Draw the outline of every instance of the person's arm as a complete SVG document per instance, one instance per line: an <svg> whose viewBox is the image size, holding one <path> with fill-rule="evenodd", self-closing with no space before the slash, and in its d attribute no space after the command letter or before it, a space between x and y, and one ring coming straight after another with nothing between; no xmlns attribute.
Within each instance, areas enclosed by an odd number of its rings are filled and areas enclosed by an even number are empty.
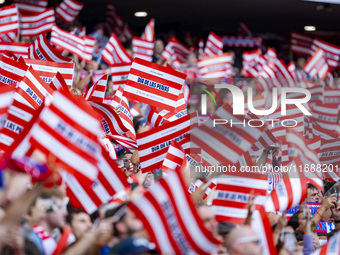
<svg viewBox="0 0 340 255"><path fill-rule="evenodd" d="M271 149L272 148L268 147L264 149L259 159L256 164L257 167L259 167L259 170L262 170L262 168L266 163L269 153L270 155Z"/></svg>
<svg viewBox="0 0 340 255"><path fill-rule="evenodd" d="M303 245L303 253L304 255L308 255L312 253L313 251L313 237L311 221L311 212L309 208L305 205L304 208L307 218L307 222L304 230Z"/></svg>
<svg viewBox="0 0 340 255"><path fill-rule="evenodd" d="M340 227L340 203L338 200L335 207L334 205L333 209L332 207L331 210L335 223L335 229L339 229Z"/></svg>
<svg viewBox="0 0 340 255"><path fill-rule="evenodd" d="M248 212L247 217L245 221L244 225L250 225L251 223L252 215L255 210L255 204L254 202L255 196L251 194L249 197L248 202Z"/></svg>
<svg viewBox="0 0 340 255"><path fill-rule="evenodd" d="M313 217L311 221L312 225L313 226L317 226L321 220L323 214L333 206L336 206L336 194L331 194L330 196L326 198L321 206L316 212Z"/></svg>
<svg viewBox="0 0 340 255"><path fill-rule="evenodd" d="M276 225L275 229L273 233L273 237L274 245L277 245L283 228L284 227L287 225L286 217L283 213L279 219L277 224Z"/></svg>
<svg viewBox="0 0 340 255"><path fill-rule="evenodd" d="M90 255L99 254L101 247L105 245L110 239L112 237L113 231L112 223L118 219L112 218L103 219L95 230L87 234L85 234L83 238L78 241L73 245L65 250L62 254L65 255L75 255L73 254L82 255Z"/></svg>

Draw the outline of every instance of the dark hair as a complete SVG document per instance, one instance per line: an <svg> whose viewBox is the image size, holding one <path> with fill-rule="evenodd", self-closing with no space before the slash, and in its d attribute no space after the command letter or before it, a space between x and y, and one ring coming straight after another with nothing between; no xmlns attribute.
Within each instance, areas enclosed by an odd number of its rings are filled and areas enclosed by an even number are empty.
<svg viewBox="0 0 340 255"><path fill-rule="evenodd" d="M307 184L307 189L313 189L320 190L312 184L310 183Z"/></svg>
<svg viewBox="0 0 340 255"><path fill-rule="evenodd" d="M299 216L302 212L303 211L299 210L298 211L294 213L288 222L287 226L288 225L291 226L295 231L298 228L299 224Z"/></svg>
<svg viewBox="0 0 340 255"><path fill-rule="evenodd" d="M335 229L333 230L327 234L327 240L328 240L337 233L338 233L339 230L337 229Z"/></svg>
<svg viewBox="0 0 340 255"><path fill-rule="evenodd" d="M298 242L301 241L303 241L304 233L303 231L297 230L295 232L295 236Z"/></svg>
<svg viewBox="0 0 340 255"><path fill-rule="evenodd" d="M140 121L141 119L145 119L145 116L141 115L138 115L133 118L133 123L135 131L137 132L138 128L139 130L140 125Z"/></svg>
<svg viewBox="0 0 340 255"><path fill-rule="evenodd" d="M71 223L73 219L73 215L76 214L82 213L86 213L83 209L79 208L74 208L69 202L67 205L67 209L68 213L66 217L66 221L68 224L72 224Z"/></svg>

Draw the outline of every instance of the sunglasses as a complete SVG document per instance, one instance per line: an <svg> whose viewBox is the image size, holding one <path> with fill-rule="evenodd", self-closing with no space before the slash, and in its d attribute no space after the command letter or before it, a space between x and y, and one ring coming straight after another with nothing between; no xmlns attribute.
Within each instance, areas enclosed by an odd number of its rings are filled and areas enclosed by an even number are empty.
<svg viewBox="0 0 340 255"><path fill-rule="evenodd" d="M236 240L236 242L241 243L247 243L252 242L256 244L256 245L260 245L261 243L261 239L259 237L255 236L250 236L246 237L242 237Z"/></svg>

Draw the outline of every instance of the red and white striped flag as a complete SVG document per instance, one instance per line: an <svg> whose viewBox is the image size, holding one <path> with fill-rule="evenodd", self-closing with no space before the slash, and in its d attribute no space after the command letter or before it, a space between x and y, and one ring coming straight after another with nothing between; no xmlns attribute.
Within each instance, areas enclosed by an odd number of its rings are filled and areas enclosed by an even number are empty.
<svg viewBox="0 0 340 255"><path fill-rule="evenodd" d="M176 140L178 143L182 144L181 142L190 131L190 116L188 115L172 122L170 122L162 125L158 127L139 134L137 134L137 141L139 153L140 160L143 173L155 170L160 168L165 157L172 140Z"/></svg>
<svg viewBox="0 0 340 255"><path fill-rule="evenodd" d="M88 101L102 103L104 102L104 100L106 89L108 77L108 75L104 75L90 88L85 96L85 99Z"/></svg>
<svg viewBox="0 0 340 255"><path fill-rule="evenodd" d="M132 64L130 72L124 90L124 95L128 98L146 103L152 106L159 107L166 110L171 111L175 110L178 97L184 83L186 75L169 68L168 68L137 58Z"/></svg>
<svg viewBox="0 0 340 255"><path fill-rule="evenodd" d="M0 34L8 34L6 33L12 32L17 33L19 28L19 16L18 9L16 5L9 5L11 6L6 6L1 8L0 11L0 18L1 22L0 29Z"/></svg>
<svg viewBox="0 0 340 255"><path fill-rule="evenodd" d="M181 64L185 62L190 53L190 51L187 47L182 44L174 37L172 37L169 41L161 55L164 60L171 60L175 68L179 68Z"/></svg>
<svg viewBox="0 0 340 255"><path fill-rule="evenodd" d="M113 33L117 35L115 36L119 36L122 32L123 30L123 26L124 22L123 19L116 9L112 3L108 2L107 1L106 8L106 13L105 24L105 28L109 35Z"/></svg>
<svg viewBox="0 0 340 255"><path fill-rule="evenodd" d="M17 34L18 33L12 32L8 32L10 33L0 34L0 43L10 43L14 42L15 38L16 40Z"/></svg>
<svg viewBox="0 0 340 255"><path fill-rule="evenodd" d="M221 55L210 56L212 57L206 57L199 60L197 65L199 69L202 79L227 78L225 77L231 76L231 61L232 57L229 53L225 53Z"/></svg>
<svg viewBox="0 0 340 255"><path fill-rule="evenodd" d="M326 60L327 58L327 62L328 66L332 69L335 69L339 67L340 57L340 47L326 42L317 38L313 40L313 43L311 47L312 51L315 51L319 49L319 48L322 49L325 55Z"/></svg>
<svg viewBox="0 0 340 255"><path fill-rule="evenodd" d="M31 67L29 67L23 79L20 83L14 96L14 99L27 105L37 110L43 103L46 97L52 98L53 91L39 76L35 70Z"/></svg>
<svg viewBox="0 0 340 255"><path fill-rule="evenodd" d="M156 108L155 107L151 107L150 111L149 111L147 119L149 124L154 128L160 126L164 120L164 118L158 113Z"/></svg>
<svg viewBox="0 0 340 255"><path fill-rule="evenodd" d="M155 34L154 28L155 24L155 20L153 19L151 19L146 26L144 31L141 36L141 39L151 42L154 42Z"/></svg>
<svg viewBox="0 0 340 255"><path fill-rule="evenodd" d="M74 67L74 63L72 62L66 63L62 63L32 59L24 59L25 63L29 66L33 67L35 71L46 83L50 83L54 77L57 73L58 72L61 74L65 81L69 88L70 86L71 88L73 81Z"/></svg>
<svg viewBox="0 0 340 255"><path fill-rule="evenodd" d="M132 43L133 51L133 57L136 58L140 58L151 62L152 60L154 44L152 40L152 42L142 39L138 37L133 37Z"/></svg>
<svg viewBox="0 0 340 255"><path fill-rule="evenodd" d="M4 122L2 122L6 119L7 115L7 112L8 108L12 103L14 95L15 89L15 87L11 86L4 85L0 84L0 124L0 128L1 128Z"/></svg>
<svg viewBox="0 0 340 255"><path fill-rule="evenodd" d="M143 223L151 239L156 245L159 252L163 254L211 254L216 250L219 243L208 230L204 228L202 220L200 219L190 198L183 180L180 174L179 170L169 172L166 179L160 179L158 183L152 187L142 196L127 205ZM175 236L173 233L177 233Z"/></svg>
<svg viewBox="0 0 340 255"><path fill-rule="evenodd" d="M111 67L111 78L113 85L113 90L116 91L120 86L124 88L126 82L131 68L131 63L123 63L119 64L113 64Z"/></svg>
<svg viewBox="0 0 340 255"><path fill-rule="evenodd" d="M212 32L211 31L208 37L204 51L205 55L209 57L223 54L223 43L221 38L214 33Z"/></svg>
<svg viewBox="0 0 340 255"><path fill-rule="evenodd" d="M2 43L4 42L0 43L0 54L4 54L7 51L11 52L16 56L18 57L21 56L24 58L28 58L28 47L31 45L28 43Z"/></svg>
<svg viewBox="0 0 340 255"><path fill-rule="evenodd" d="M307 184L306 179L301 179L298 172L299 170L298 168L295 172L294 167L297 167L293 161L288 167L288 172L283 175L278 184L276 188L272 191L265 204L266 211L280 211L282 212L288 209L296 206L300 204L305 200L307 193Z"/></svg>
<svg viewBox="0 0 340 255"><path fill-rule="evenodd" d="M53 46L51 45L47 39L44 34L40 34L38 38L34 41L28 49L28 54L30 59L38 59L46 61L50 61L64 63L68 63L72 61L72 60L66 57L65 57L55 50Z"/></svg>
<svg viewBox="0 0 340 255"><path fill-rule="evenodd" d="M7 151L10 146L12 145L13 141L17 139L22 131L28 124L35 114L36 110L28 106L15 100L14 100L9 107L7 112L8 114L3 126L0 130L0 149Z"/></svg>
<svg viewBox="0 0 340 255"><path fill-rule="evenodd" d="M322 49L318 48L309 59L306 63L304 67L304 71L306 71L311 77L315 78L317 77L321 79L324 79L329 71L327 62L325 58L324 52Z"/></svg>
<svg viewBox="0 0 340 255"><path fill-rule="evenodd" d="M124 90L121 86L116 91L113 100L111 104L114 108L120 106L121 115L120 116L123 123L125 127L129 130L126 134L134 140L136 140L136 135L133 123L133 117L131 116L129 104L125 96L123 96Z"/></svg>
<svg viewBox="0 0 340 255"><path fill-rule="evenodd" d="M78 14L82 9L84 5L84 3L79 2L75 0L63 0L63 1L56 9L56 14L58 18L59 18L66 23L72 23Z"/></svg>
<svg viewBox="0 0 340 255"><path fill-rule="evenodd" d="M263 206L259 206L257 210L254 212L251 223L251 228L257 233L261 240L262 248L263 246L262 254L265 255L277 255L277 249L274 243L273 237L273 233L270 222L268 216L268 215Z"/></svg>
<svg viewBox="0 0 340 255"><path fill-rule="evenodd" d="M172 171L177 169L177 167L181 167L185 158L185 154L183 149L181 145L177 142L174 140L173 139L169 147L166 155L161 167L161 169L163 172Z"/></svg>
<svg viewBox="0 0 340 255"><path fill-rule="evenodd" d="M55 76L50 83L49 86L54 90L65 89L63 90L68 91L71 87L68 86L65 81L62 75L58 72L57 72Z"/></svg>
<svg viewBox="0 0 340 255"><path fill-rule="evenodd" d="M329 239L325 245L321 246L312 253L310 254L313 255L338 255L340 252L340 245L339 247L340 241L340 233L338 232L337 232Z"/></svg>
<svg viewBox="0 0 340 255"><path fill-rule="evenodd" d="M320 162L323 165L327 165L328 167L328 178L331 177L335 180L339 179L340 175L338 169L340 165L340 161L339 157L340 151L340 139L334 139L330 140L322 140L319 154Z"/></svg>
<svg viewBox="0 0 340 255"><path fill-rule="evenodd" d="M125 136L115 135L110 135L108 134L105 136L113 139L118 143L127 149L127 151L131 152L132 154L138 147L136 141L131 138Z"/></svg>
<svg viewBox="0 0 340 255"><path fill-rule="evenodd" d="M31 150L38 149L48 156L50 153L56 157L56 162L62 170L64 170L77 177L78 180L83 183L90 183L97 178L98 172L98 159L101 153L101 148L99 141L102 130L100 126L99 116L95 113L84 99L80 98L75 99L66 91L60 90L53 93L53 100L50 105L43 108L38 119L20 144L28 140L31 145ZM14 143L12 146L15 150L13 154L14 158L21 157L27 152Z"/></svg>
<svg viewBox="0 0 340 255"><path fill-rule="evenodd" d="M317 102L313 107L311 119L313 121L322 127L322 128L326 129L330 131L334 131L337 129L338 125L338 117L339 107L338 103L327 103Z"/></svg>
<svg viewBox="0 0 340 255"><path fill-rule="evenodd" d="M101 57L106 63L110 65L122 63L128 63L132 62L132 57L127 53L125 49L119 41L116 35L113 34L110 38L102 52Z"/></svg>
<svg viewBox="0 0 340 255"><path fill-rule="evenodd" d="M14 0L14 3L17 5L20 12L21 13L40 13L45 11L48 4L48 0Z"/></svg>
<svg viewBox="0 0 340 255"><path fill-rule="evenodd" d="M92 60L92 56L94 49L95 39L89 36L86 36L82 38L78 36L72 34L59 28L59 27L55 25L54 24L52 28L51 39L51 43L59 47L63 50L67 50L69 52L77 55L80 59L84 59L86 62L90 62Z"/></svg>
<svg viewBox="0 0 340 255"><path fill-rule="evenodd" d="M212 203L212 209L218 222L228 221L237 224L244 224L248 211L248 201L249 197L252 192L257 195L254 201L255 205L262 205L264 202L267 194L268 182L268 176L265 174L246 172L247 173L229 174L229 173L218 178L216 187Z"/></svg>
<svg viewBox="0 0 340 255"><path fill-rule="evenodd" d="M88 214L92 214L97 210L100 205L107 203L112 199L112 196L128 187L129 185L127 181L126 177L121 169L117 165L110 157L106 151L102 148L102 153L99 158L98 163L99 172L98 173L98 178L90 185L85 184L80 181L74 176L67 174L64 179L66 183L67 187L66 191L67 195L70 199L70 203L76 208L83 208Z"/></svg>
<svg viewBox="0 0 340 255"><path fill-rule="evenodd" d="M12 59L8 58L4 56L0 56L0 85L8 85L16 87L18 83L22 80L25 75L28 68L25 64L16 61Z"/></svg>
<svg viewBox="0 0 340 255"><path fill-rule="evenodd" d="M55 17L54 10L53 8L50 8L45 11L37 14L32 14L26 15L22 14L20 20L20 32L21 36L26 37L34 37L47 32L50 32L55 21Z"/></svg>
<svg viewBox="0 0 340 255"><path fill-rule="evenodd" d="M91 102L89 102L90 104L97 113L101 115L102 119L102 125L104 130L106 134L121 135L125 134L128 130L123 123L122 120L116 112L112 106L101 103Z"/></svg>
<svg viewBox="0 0 340 255"><path fill-rule="evenodd" d="M242 116L233 116L233 110L229 104L225 104L217 110L215 114L199 127L192 130L190 136L192 142L200 147L214 157L217 161L226 166L235 164L245 152L249 150L254 143L260 138L265 128L264 126L260 127L255 127L231 124L234 123L243 123ZM224 123L222 125L214 124L215 119L229 120L228 124Z"/></svg>
<svg viewBox="0 0 340 255"><path fill-rule="evenodd" d="M295 32L291 32L291 51L299 55L311 55L311 48L313 43L313 39L310 37L306 35L299 33Z"/></svg>

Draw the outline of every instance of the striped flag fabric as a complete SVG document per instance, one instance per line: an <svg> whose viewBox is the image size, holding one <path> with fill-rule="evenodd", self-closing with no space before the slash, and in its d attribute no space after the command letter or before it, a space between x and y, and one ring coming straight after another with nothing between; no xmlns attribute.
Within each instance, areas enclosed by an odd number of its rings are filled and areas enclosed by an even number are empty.
<svg viewBox="0 0 340 255"><path fill-rule="evenodd" d="M19 28L19 16L18 9L16 5L10 5L8 6L2 7L0 10L0 18L2 22L1 21L0 30L0 34L6 34L12 32L17 33Z"/></svg>
<svg viewBox="0 0 340 255"><path fill-rule="evenodd" d="M313 43L313 39L310 37L306 35L299 33L295 32L291 32L291 51L296 54L301 55L307 55L307 56L311 55L311 48Z"/></svg>
<svg viewBox="0 0 340 255"><path fill-rule="evenodd" d="M176 103L180 92L181 92L186 76L185 74L176 71L170 68L168 68L137 58L133 62L131 68L124 90L124 96L130 99L146 103L152 106L159 107L165 110L174 111L176 107Z"/></svg>
<svg viewBox="0 0 340 255"><path fill-rule="evenodd" d="M317 38L313 40L313 43L311 47L312 51L315 51L320 48L321 49L322 49L325 55L326 60L327 58L327 62L328 66L332 69L335 69L339 67L340 55L340 47L321 40Z"/></svg>
<svg viewBox="0 0 340 255"><path fill-rule="evenodd" d="M204 50L204 39L199 39L198 48L199 58L197 59L200 59L205 57Z"/></svg>
<svg viewBox="0 0 340 255"><path fill-rule="evenodd" d="M122 63L120 64L115 64L111 65L111 78L113 85L113 90L116 91L119 87L123 87L124 88L126 82L131 68L131 63Z"/></svg>
<svg viewBox="0 0 340 255"><path fill-rule="evenodd" d="M89 215L95 212L101 205L109 202L112 198L112 196L128 187L129 185L127 181L126 177L121 169L117 165L110 157L106 151L102 148L102 153L99 158L98 163L98 178L90 185L85 184L80 181L74 176L67 174L64 179L67 186L66 191L67 195L70 199L70 203L76 208L81 208L89 214Z"/></svg>
<svg viewBox="0 0 340 255"><path fill-rule="evenodd" d="M74 64L73 62L65 63L54 62L50 61L46 61L35 59L24 59L26 65L33 67L35 71L46 83L50 83L53 79L55 75L56 75L58 71L62 76L69 88L70 86L71 88L73 81L74 68Z"/></svg>
<svg viewBox="0 0 340 255"><path fill-rule="evenodd" d="M211 31L208 37L204 51L205 55L209 57L223 54L223 43L221 38L214 33L212 32Z"/></svg>
<svg viewBox="0 0 340 255"><path fill-rule="evenodd" d="M155 170L161 168L163 160L164 160L169 146L170 146L172 140L176 140L179 144L190 132L190 114L177 120L162 125L158 127L139 134L137 134L137 141L139 153L140 160L143 173Z"/></svg>
<svg viewBox="0 0 340 255"><path fill-rule="evenodd" d="M235 164L245 152L249 150L254 143L260 138L266 127L252 127L240 125L231 125L231 123L242 123L242 116L233 115L233 110L230 105L225 104L219 108L214 115L210 117L207 121L197 128L191 130L190 137L191 141L214 157L217 161L226 166ZM228 124L224 123L223 125L213 124L215 119L229 120Z"/></svg>
<svg viewBox="0 0 340 255"><path fill-rule="evenodd" d="M329 239L328 239L327 243L321 246L312 253L310 254L313 255L338 255L340 250L339 243L340 245L340 236L339 232L337 232Z"/></svg>
<svg viewBox="0 0 340 255"><path fill-rule="evenodd" d="M51 38L51 43L59 47L63 50L66 50L71 53L76 55L81 59L85 60L87 62L91 62L94 49L95 39L89 36L86 36L82 38L76 35L70 33L61 29L57 26L53 25L52 29Z"/></svg>
<svg viewBox="0 0 340 255"><path fill-rule="evenodd" d="M324 52L322 49L318 48L308 60L305 65L304 67L304 71L306 71L311 77L316 78L324 79L329 71L327 61L326 61Z"/></svg>
<svg viewBox="0 0 340 255"><path fill-rule="evenodd" d="M113 135L107 134L106 137L111 138L121 145L127 149L127 151L131 152L132 154L138 147L136 141L131 138L125 136L117 135Z"/></svg>
<svg viewBox="0 0 340 255"><path fill-rule="evenodd" d="M110 65L122 63L128 63L132 62L132 57L127 53L125 49L119 41L116 35L114 33L110 38L102 52L101 57L106 63Z"/></svg>
<svg viewBox="0 0 340 255"><path fill-rule="evenodd" d="M156 108L155 107L151 107L150 111L149 111L147 119L149 124L154 128L160 126L164 120L164 118L158 113Z"/></svg>
<svg viewBox="0 0 340 255"><path fill-rule="evenodd" d="M208 230L204 228L202 220L199 217L190 198L179 171L170 171L166 179L161 178L158 183L153 186L142 196L127 205L143 223L149 235L152 242L155 243L158 251L163 254L211 254L212 251L216 250L219 243Z"/></svg>
<svg viewBox="0 0 340 255"><path fill-rule="evenodd" d="M330 131L336 131L338 124L338 119L339 105L336 103L328 103L316 102L314 106L313 107L311 119L313 121L319 125L323 128Z"/></svg>
<svg viewBox="0 0 340 255"><path fill-rule="evenodd" d="M56 9L56 13L57 17L66 23L72 23L78 14L82 9L84 5L84 3L79 2L75 0L63 0L63 1Z"/></svg>
<svg viewBox="0 0 340 255"><path fill-rule="evenodd" d="M8 32L10 33L0 34L0 43L10 43L14 42L15 38L16 40L17 34L18 33L12 32Z"/></svg>
<svg viewBox="0 0 340 255"><path fill-rule="evenodd" d="M307 184L306 179L300 178L299 173L293 170L293 167L297 167L293 161L288 167L292 167L292 170L285 173L278 183L276 188L272 191L270 195L267 199L265 203L265 207L266 211L284 211L288 209L296 206L300 204L305 200L307 193Z"/></svg>
<svg viewBox="0 0 340 255"><path fill-rule="evenodd" d="M179 143L174 140L172 140L170 145L168 148L168 150L164 160L162 164L161 169L163 172L174 171L178 168L176 167L180 167L182 166L185 155L184 151L182 147Z"/></svg>
<svg viewBox="0 0 340 255"><path fill-rule="evenodd" d="M225 77L230 76L231 76L231 62L232 58L230 54L229 53L225 53L221 55L217 55L203 58L199 60L197 65L202 79L227 78Z"/></svg>
<svg viewBox="0 0 340 255"><path fill-rule="evenodd" d="M176 107L174 111L172 112L165 110L162 109L158 107L157 109L156 107L156 112L161 116L168 121L173 121L184 116L188 114L187 108L184 97L184 93L182 92L180 92L179 96L176 103Z"/></svg>
<svg viewBox="0 0 340 255"><path fill-rule="evenodd" d="M126 134L134 140L136 140L136 135L133 123L133 118L131 115L129 104L125 96L123 96L124 90L121 86L116 91L111 104L114 108L120 106L120 117L124 125L128 130Z"/></svg>
<svg viewBox="0 0 340 255"><path fill-rule="evenodd" d="M228 221L237 224L244 224L248 211L248 203L249 197L252 192L257 195L254 201L255 205L262 205L264 202L267 194L268 180L268 176L264 174L249 172L235 174L229 173L218 178L216 187L212 203L212 209L218 222Z"/></svg>
<svg viewBox="0 0 340 255"><path fill-rule="evenodd" d="M320 162L323 165L327 165L328 167L328 172L331 172L335 174L336 174L339 179L340 175L337 169L340 164L339 156L338 156L340 152L340 139L336 138L338 139L326 140L322 140L320 150L319 156Z"/></svg>
<svg viewBox="0 0 340 255"><path fill-rule="evenodd" d="M141 39L151 42L154 42L155 36L154 25L155 27L155 21L154 19L150 19L150 20L146 26L144 31L141 36Z"/></svg>
<svg viewBox="0 0 340 255"><path fill-rule="evenodd" d="M17 6L21 14L22 13L40 13L45 11L48 3L48 0L14 0L14 2Z"/></svg>
<svg viewBox="0 0 340 255"><path fill-rule="evenodd" d="M85 99L88 101L102 103L104 102L104 100L106 89L108 77L108 75L104 75L90 88L85 96Z"/></svg>
<svg viewBox="0 0 340 255"><path fill-rule="evenodd" d="M0 56L0 85L8 85L16 87L18 83L22 80L25 75L28 68L25 64L16 61L12 59L8 58L4 56Z"/></svg>
<svg viewBox="0 0 340 255"><path fill-rule="evenodd" d="M152 40L152 42L142 39L138 37L133 37L132 43L133 55L134 58L140 58L151 62L152 60L154 44Z"/></svg>
<svg viewBox="0 0 340 255"><path fill-rule="evenodd" d="M27 105L36 110L41 106L46 98L52 98L53 91L39 76L35 70L31 67L29 67L24 77L20 83L14 96L14 99L18 101Z"/></svg>
<svg viewBox="0 0 340 255"><path fill-rule="evenodd" d="M54 90L65 89L63 90L68 91L71 87L68 86L65 81L62 75L58 72L57 72L55 76L50 83L49 86Z"/></svg>
<svg viewBox="0 0 340 255"><path fill-rule="evenodd" d="M123 123L121 119L112 106L101 103L93 102L89 101L91 102L89 102L92 107L102 118L102 125L104 130L106 134L121 135L125 134L128 130Z"/></svg>
<svg viewBox="0 0 340 255"><path fill-rule="evenodd" d="M54 48L49 42L44 34L40 34L38 38L32 43L28 49L28 54L30 59L38 59L46 61L50 61L64 63L68 63L72 61L70 58L65 57L58 52Z"/></svg>
<svg viewBox="0 0 340 255"><path fill-rule="evenodd" d="M19 135L22 131L25 128L36 113L35 109L28 106L15 100L14 100L8 109L7 113L8 113L3 126L0 130L0 149L7 151L8 149L16 139L18 139Z"/></svg>
<svg viewBox="0 0 340 255"><path fill-rule="evenodd" d="M108 2L106 4L106 8L105 27L105 28L109 35L110 34L114 33L117 37L118 36L122 33L123 29L124 21L123 19L116 9L112 3Z"/></svg>
<svg viewBox="0 0 340 255"><path fill-rule="evenodd" d="M52 101L50 105L43 108L37 120L29 131L27 138L33 149L38 149L47 156L51 154L56 157L56 161L62 169L75 176L81 183L90 183L98 177L98 159L101 153L101 148L99 141L102 130L100 126L99 116L94 112L85 100L80 97L76 100L66 91L61 90L54 92ZM19 157L22 152L16 150L13 157ZM16 148L17 144L12 147Z"/></svg>
<svg viewBox="0 0 340 255"><path fill-rule="evenodd" d="M34 37L47 32L50 32L55 21L55 15L54 10L53 8L49 8L45 11L37 14L32 14L26 15L22 14L20 18L20 32L21 36L26 37Z"/></svg>
<svg viewBox="0 0 340 255"><path fill-rule="evenodd" d="M257 233L261 240L261 242L263 249L262 254L265 255L277 255L277 249L274 243L273 237L273 233L270 222L268 216L268 215L263 206L259 206L258 210L255 211L251 222L251 228Z"/></svg>
<svg viewBox="0 0 340 255"><path fill-rule="evenodd" d="M7 51L11 52L16 56L18 57L21 56L24 58L28 58L28 47L31 45L28 43L2 43L4 42L0 43L0 54L4 54Z"/></svg>
<svg viewBox="0 0 340 255"><path fill-rule="evenodd" d="M168 42L164 50L161 55L164 60L171 60L175 68L179 68L186 60L190 53L190 50L176 39L175 37L172 37Z"/></svg>
<svg viewBox="0 0 340 255"><path fill-rule="evenodd" d="M12 103L15 90L15 87L11 86L4 85L0 84L0 124L0 128L1 128L7 116L7 112L8 108Z"/></svg>

